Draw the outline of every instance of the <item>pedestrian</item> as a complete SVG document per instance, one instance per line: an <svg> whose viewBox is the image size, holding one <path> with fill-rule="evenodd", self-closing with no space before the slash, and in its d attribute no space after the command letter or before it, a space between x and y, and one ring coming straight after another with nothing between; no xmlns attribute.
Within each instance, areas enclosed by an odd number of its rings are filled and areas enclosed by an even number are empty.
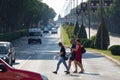
<svg viewBox="0 0 120 80"><path fill-rule="evenodd" d="M71 48L70 57L68 63L69 72L70 71L72 60L73 62L75 57L75 51L73 51L71 50L76 48L75 40L73 39L70 40L71 45L70 50ZM77 70L76 65L78 64L75 64L75 61L74 63L75 65L75 71L74 72Z"/></svg>
<svg viewBox="0 0 120 80"><path fill-rule="evenodd" d="M56 69L53 73L57 74L58 71L61 63L63 63L66 69L66 74L69 74L69 69L65 60L66 51L65 48L61 42L58 43L59 47L61 47L60 52L58 53L60 57L60 58L57 64L57 68Z"/></svg>
<svg viewBox="0 0 120 80"><path fill-rule="evenodd" d="M81 47L82 47L81 43L79 39L77 39L76 42L76 48L74 49L72 49L72 51L76 51L76 52L74 60L75 64L77 64L77 65L74 66L76 66L76 70L75 73L77 73L77 66L78 65L81 69L82 70L78 73L83 73L84 71L83 65L82 62L82 54Z"/></svg>

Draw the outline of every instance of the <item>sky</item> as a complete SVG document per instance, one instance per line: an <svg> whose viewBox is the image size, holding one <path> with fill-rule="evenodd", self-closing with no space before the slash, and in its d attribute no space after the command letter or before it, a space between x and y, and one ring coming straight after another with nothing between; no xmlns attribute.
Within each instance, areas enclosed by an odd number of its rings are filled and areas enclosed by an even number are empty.
<svg viewBox="0 0 120 80"><path fill-rule="evenodd" d="M57 19L57 18L60 13L62 17L63 13L62 13L64 9L65 5L67 1L68 0L44 0L42 1L48 5L48 6L53 8L57 14L58 15L54 18ZM78 0L79 4L81 1L81 0ZM87 0L82 0L84 1L85 1Z"/></svg>
<svg viewBox="0 0 120 80"><path fill-rule="evenodd" d="M65 0L44 0L42 1L48 5L48 6L53 8L57 14L57 15L55 19L57 18L57 17L60 13L64 5Z"/></svg>

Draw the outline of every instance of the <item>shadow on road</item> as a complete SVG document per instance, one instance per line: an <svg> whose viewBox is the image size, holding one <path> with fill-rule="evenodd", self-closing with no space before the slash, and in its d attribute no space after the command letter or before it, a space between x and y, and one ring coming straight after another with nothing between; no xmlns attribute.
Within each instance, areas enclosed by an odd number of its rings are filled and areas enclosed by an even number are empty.
<svg viewBox="0 0 120 80"><path fill-rule="evenodd" d="M80 75L78 74L70 74L70 76L75 77L80 77Z"/></svg>
<svg viewBox="0 0 120 80"><path fill-rule="evenodd" d="M18 62L16 62L12 65L19 65L21 63Z"/></svg>
<svg viewBox="0 0 120 80"><path fill-rule="evenodd" d="M99 54L95 54L88 52L87 52L83 54L83 57L84 59L89 58L96 58L105 57Z"/></svg>
<svg viewBox="0 0 120 80"><path fill-rule="evenodd" d="M86 72L82 74L90 75L94 75L97 76L101 74L94 73Z"/></svg>

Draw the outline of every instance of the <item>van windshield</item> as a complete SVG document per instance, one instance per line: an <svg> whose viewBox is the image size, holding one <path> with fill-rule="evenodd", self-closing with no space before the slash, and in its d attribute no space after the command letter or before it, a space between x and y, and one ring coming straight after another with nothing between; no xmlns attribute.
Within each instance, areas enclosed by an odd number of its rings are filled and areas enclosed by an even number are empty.
<svg viewBox="0 0 120 80"><path fill-rule="evenodd" d="M4 46L0 46L0 54L7 54L8 51L6 47Z"/></svg>
<svg viewBox="0 0 120 80"><path fill-rule="evenodd" d="M29 35L32 36L40 36L42 34L39 32L30 32Z"/></svg>

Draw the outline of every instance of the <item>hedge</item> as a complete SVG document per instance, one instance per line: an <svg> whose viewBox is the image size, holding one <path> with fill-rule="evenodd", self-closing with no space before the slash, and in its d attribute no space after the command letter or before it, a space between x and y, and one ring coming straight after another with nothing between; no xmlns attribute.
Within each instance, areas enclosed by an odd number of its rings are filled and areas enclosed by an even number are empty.
<svg viewBox="0 0 120 80"><path fill-rule="evenodd" d="M18 30L20 31L6 33L2 34L0 34L0 41L11 41L26 35L27 34L27 30Z"/></svg>
<svg viewBox="0 0 120 80"><path fill-rule="evenodd" d="M109 49L113 55L120 55L120 45L114 45L109 48Z"/></svg>

